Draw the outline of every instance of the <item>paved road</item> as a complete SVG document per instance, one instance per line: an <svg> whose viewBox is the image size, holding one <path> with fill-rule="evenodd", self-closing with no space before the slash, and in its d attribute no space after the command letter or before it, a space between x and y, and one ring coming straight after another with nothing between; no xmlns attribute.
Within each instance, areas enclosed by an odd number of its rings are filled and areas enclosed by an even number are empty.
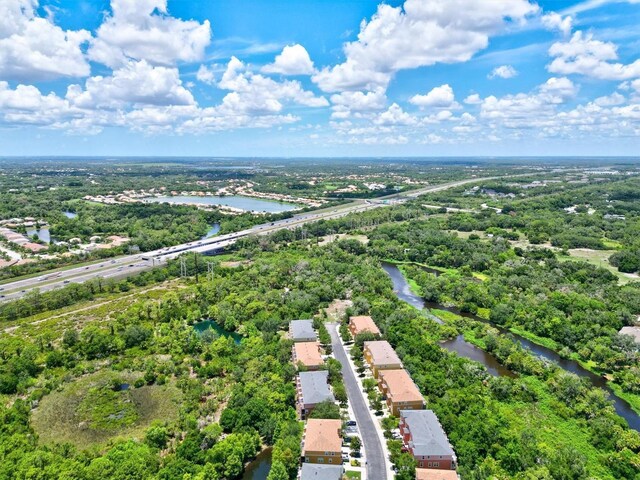
<svg viewBox="0 0 640 480"><path fill-rule="evenodd" d="M326 324L332 340L333 353L335 357L342 365L342 371L347 394L357 421L364 446L367 463L367 480L386 480L386 463L381 443L373 420L371 416L371 412L367 405L363 394L358 385L356 377L348 362L347 355L338 335L337 324Z"/></svg>

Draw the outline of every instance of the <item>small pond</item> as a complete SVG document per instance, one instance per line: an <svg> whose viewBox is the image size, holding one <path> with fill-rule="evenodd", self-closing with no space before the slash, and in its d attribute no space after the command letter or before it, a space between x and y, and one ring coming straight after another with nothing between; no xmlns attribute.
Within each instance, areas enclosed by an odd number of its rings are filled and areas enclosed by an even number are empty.
<svg viewBox="0 0 640 480"><path fill-rule="evenodd" d="M51 239L49 230L45 227L39 229L33 228L26 228L26 234L30 239L33 235L37 235L40 240L46 243L50 243Z"/></svg>
<svg viewBox="0 0 640 480"><path fill-rule="evenodd" d="M242 337L239 333L233 332L228 331L221 326L216 322L212 320L204 320L193 325L194 330L200 334L211 328L213 330L220 336L229 337L233 339L236 344L240 344Z"/></svg>

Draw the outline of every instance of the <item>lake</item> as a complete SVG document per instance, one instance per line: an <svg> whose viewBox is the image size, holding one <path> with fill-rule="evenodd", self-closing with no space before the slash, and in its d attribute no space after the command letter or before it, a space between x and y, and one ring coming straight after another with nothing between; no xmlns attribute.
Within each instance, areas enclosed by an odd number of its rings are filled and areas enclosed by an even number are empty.
<svg viewBox="0 0 640 480"><path fill-rule="evenodd" d="M69 211L64 211L63 213L67 218L72 219L77 217L77 213L76 213Z"/></svg>
<svg viewBox="0 0 640 480"><path fill-rule="evenodd" d="M208 196L204 197L198 196L176 196L156 197L146 198L145 201L155 203L186 204L209 205L222 205L240 209L246 211L276 213L294 210L300 207L298 205L242 196L234 195L232 196Z"/></svg>
<svg viewBox="0 0 640 480"><path fill-rule="evenodd" d="M233 332L228 331L216 322L212 320L204 320L193 325L194 330L200 334L211 328L213 330L220 336L229 337L233 339L236 344L240 344L242 337L239 333Z"/></svg>

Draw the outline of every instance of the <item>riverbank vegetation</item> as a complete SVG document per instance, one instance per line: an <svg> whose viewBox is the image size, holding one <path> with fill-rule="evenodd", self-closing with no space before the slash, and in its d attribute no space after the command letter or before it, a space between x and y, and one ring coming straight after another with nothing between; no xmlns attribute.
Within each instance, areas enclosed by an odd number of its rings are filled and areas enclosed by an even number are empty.
<svg viewBox="0 0 640 480"><path fill-rule="evenodd" d="M508 329L513 328L519 333L529 333L528 338L558 351L562 356L575 358L594 371L608 374L626 395L627 400L640 412L638 376L639 347L631 338L617 334L622 326L632 324L640 313L640 284L618 285L616 277L606 270L584 262L558 261L552 251L514 249L507 240L499 238L483 241L476 239L461 239L452 234L434 229L430 220L400 227L382 226L371 233L369 248L381 258L390 258L402 261L406 260L453 269L441 273L408 264L402 268L427 302L455 305L463 312L473 313ZM473 271L484 273L484 281L474 277Z"/></svg>

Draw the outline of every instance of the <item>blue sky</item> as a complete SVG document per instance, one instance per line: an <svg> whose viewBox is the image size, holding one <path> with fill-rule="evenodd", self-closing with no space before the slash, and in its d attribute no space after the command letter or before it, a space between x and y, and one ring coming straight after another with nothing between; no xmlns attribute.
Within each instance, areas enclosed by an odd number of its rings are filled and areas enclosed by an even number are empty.
<svg viewBox="0 0 640 480"><path fill-rule="evenodd" d="M398 1L336 0L3 0L0 4L0 155L156 155L251 156L638 155L640 146L640 0L531 1L527 0L414 0Z"/></svg>

